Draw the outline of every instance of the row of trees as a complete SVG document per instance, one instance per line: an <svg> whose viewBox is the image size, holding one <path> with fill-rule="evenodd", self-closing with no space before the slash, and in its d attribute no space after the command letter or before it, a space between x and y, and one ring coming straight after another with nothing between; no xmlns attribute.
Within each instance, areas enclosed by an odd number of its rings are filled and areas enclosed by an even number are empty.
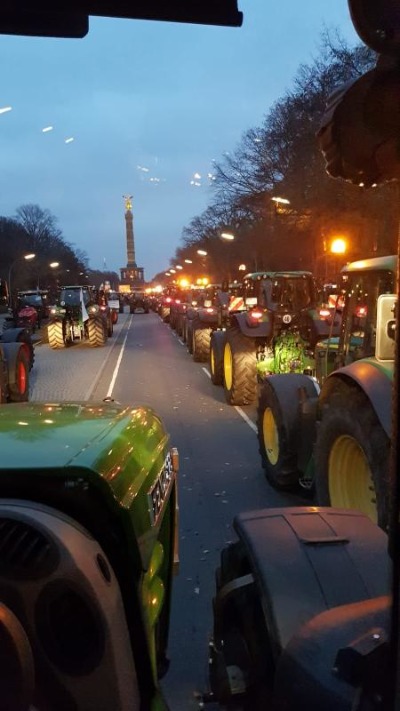
<svg viewBox="0 0 400 711"><path fill-rule="evenodd" d="M187 258L196 266L186 266L194 273L199 269L197 249L208 253L200 267L208 270L212 278L219 280L229 270L234 277L240 264L248 270L285 269L309 269L322 278L329 278L333 268L338 266L330 252L330 242L340 235L346 243L345 261L395 252L398 217L398 201L395 187L391 184L367 190L342 181L334 181L327 176L316 138L328 97L336 87L361 75L375 64L375 55L365 46L348 47L339 37L324 33L319 54L311 65L300 67L292 88L268 112L261 126L248 130L232 154L226 154L216 165L210 206L200 215L195 217L183 231L182 242L171 262L172 267L183 264ZM235 239L228 243L221 239L221 232L230 232ZM283 198L286 202L277 202L274 198Z"/></svg>
<svg viewBox="0 0 400 711"><path fill-rule="evenodd" d="M87 283L98 285L106 279L117 285L119 276L113 272L101 272L89 269L88 258L84 252L66 241L57 223L57 218L48 210L33 204L19 206L14 217L0 217L0 279L3 283L8 283L14 293L19 289L33 289L37 288L55 290L60 283L68 283L72 284ZM28 255L36 255L30 259L24 259Z"/></svg>

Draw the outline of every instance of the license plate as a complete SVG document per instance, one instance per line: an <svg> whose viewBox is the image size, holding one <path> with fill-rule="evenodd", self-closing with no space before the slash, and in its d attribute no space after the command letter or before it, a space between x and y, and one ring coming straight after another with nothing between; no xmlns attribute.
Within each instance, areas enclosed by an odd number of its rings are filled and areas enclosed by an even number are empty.
<svg viewBox="0 0 400 711"><path fill-rule="evenodd" d="M151 521L152 525L156 525L156 524L165 504L168 499L175 477L175 472L173 466L171 454L168 452L163 467L148 495L149 500Z"/></svg>

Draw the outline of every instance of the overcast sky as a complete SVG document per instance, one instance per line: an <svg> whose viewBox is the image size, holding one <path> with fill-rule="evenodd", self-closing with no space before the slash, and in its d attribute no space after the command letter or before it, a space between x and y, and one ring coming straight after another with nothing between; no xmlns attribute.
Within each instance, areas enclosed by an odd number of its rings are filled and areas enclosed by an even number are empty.
<svg viewBox="0 0 400 711"><path fill-rule="evenodd" d="M242 29L91 18L89 34L83 41L0 36L0 109L11 105L12 111L0 114L0 216L12 216L19 205L33 202L51 211L57 217L65 239L88 253L90 268L117 270L127 263L123 195L133 195L134 230L137 264L145 269L146 280L167 267L181 239L182 228L207 207L210 197L208 173L212 173L212 161L235 148L244 130L260 124L273 103L290 87L300 64L310 62L318 52L322 28L337 28L352 45L357 41L344 0L238 0L245 17Z"/></svg>

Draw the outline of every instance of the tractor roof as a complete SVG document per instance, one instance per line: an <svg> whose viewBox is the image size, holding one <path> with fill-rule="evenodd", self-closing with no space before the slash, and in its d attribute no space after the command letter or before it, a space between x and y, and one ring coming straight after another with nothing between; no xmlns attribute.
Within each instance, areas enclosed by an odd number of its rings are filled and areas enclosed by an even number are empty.
<svg viewBox="0 0 400 711"><path fill-rule="evenodd" d="M397 272L397 256L395 255L378 257L356 261L348 264L342 269L342 273L365 271L388 271Z"/></svg>
<svg viewBox="0 0 400 711"><path fill-rule="evenodd" d="M312 272L308 271L284 271L280 270L278 271L274 271L256 272L245 275L244 280L259 280L269 278L273 279L276 278L292 278L313 277Z"/></svg>

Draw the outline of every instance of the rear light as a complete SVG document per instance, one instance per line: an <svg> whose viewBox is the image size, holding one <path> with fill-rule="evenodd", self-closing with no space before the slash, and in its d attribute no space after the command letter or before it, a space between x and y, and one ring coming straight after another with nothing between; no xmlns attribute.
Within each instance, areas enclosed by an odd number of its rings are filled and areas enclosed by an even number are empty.
<svg viewBox="0 0 400 711"><path fill-rule="evenodd" d="M207 313L214 313L214 309L211 307L207 307L206 310Z"/></svg>
<svg viewBox="0 0 400 711"><path fill-rule="evenodd" d="M182 303L181 302L181 300L179 299L175 299L175 303L178 304Z"/></svg>
<svg viewBox="0 0 400 711"><path fill-rule="evenodd" d="M361 318L366 316L367 314L367 307L365 306L357 306L355 312L356 317Z"/></svg>
<svg viewBox="0 0 400 711"><path fill-rule="evenodd" d="M258 311L254 310L249 312L249 315L252 320L257 321L261 320L262 316L263 318L263 313L262 311Z"/></svg>
<svg viewBox="0 0 400 711"><path fill-rule="evenodd" d="M191 304L192 302L192 306L197 306L197 301L192 301Z"/></svg>
<svg viewBox="0 0 400 711"><path fill-rule="evenodd" d="M166 303L171 303L172 301L173 300L169 297L168 297L165 299Z"/></svg>
<svg viewBox="0 0 400 711"><path fill-rule="evenodd" d="M106 311L107 307L103 305L101 305L100 308L101 311Z"/></svg>
<svg viewBox="0 0 400 711"><path fill-rule="evenodd" d="M327 309L320 309L319 312L320 317L323 318L328 318L331 314L329 310Z"/></svg>

